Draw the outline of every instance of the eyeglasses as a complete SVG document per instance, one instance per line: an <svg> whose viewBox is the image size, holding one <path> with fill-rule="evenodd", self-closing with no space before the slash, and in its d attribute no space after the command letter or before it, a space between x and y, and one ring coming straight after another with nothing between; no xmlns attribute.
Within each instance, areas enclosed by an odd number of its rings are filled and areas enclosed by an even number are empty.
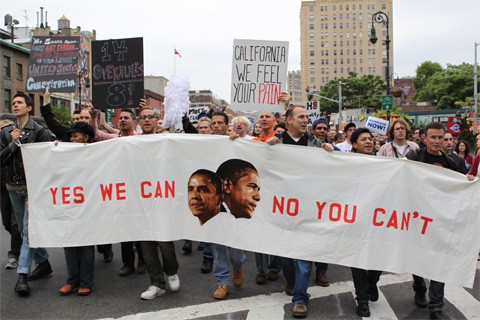
<svg viewBox="0 0 480 320"><path fill-rule="evenodd" d="M137 118L141 120L144 120L148 118L148 119L152 119L156 118L155 115L141 115Z"/></svg>

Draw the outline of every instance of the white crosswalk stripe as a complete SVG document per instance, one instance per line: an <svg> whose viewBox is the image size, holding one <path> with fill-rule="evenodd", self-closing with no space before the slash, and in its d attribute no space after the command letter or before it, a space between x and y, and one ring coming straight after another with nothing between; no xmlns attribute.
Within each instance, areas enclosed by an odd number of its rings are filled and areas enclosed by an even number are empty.
<svg viewBox="0 0 480 320"><path fill-rule="evenodd" d="M254 296L240 299L220 301L184 307L126 316L118 319L129 320L192 319L215 316L244 311L248 311L247 320L274 319L283 319L285 315L284 306L291 303L291 298L283 292L270 294ZM385 274L381 276L379 283L379 298L378 302L370 304L372 316L368 319L398 319L386 298L381 290L381 286L403 283L412 281L412 276L409 274ZM445 291L445 298L453 304L468 319L480 319L480 302L478 301L463 288L447 285ZM353 282L351 281L334 282L327 288L317 286L309 287L308 290L312 299L326 297L332 295L336 296L343 293L350 292L355 296ZM341 312L340 302L338 300L339 309Z"/></svg>

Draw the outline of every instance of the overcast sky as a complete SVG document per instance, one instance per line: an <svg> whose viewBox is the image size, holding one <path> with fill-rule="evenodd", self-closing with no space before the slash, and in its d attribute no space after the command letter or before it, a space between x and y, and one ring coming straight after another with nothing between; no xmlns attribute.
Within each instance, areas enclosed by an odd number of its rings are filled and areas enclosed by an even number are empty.
<svg viewBox="0 0 480 320"><path fill-rule="evenodd" d="M71 22L71 27L81 26L83 30L97 30L97 40L136 37L144 37L144 52L145 74L169 77L174 74L174 46L183 57L176 57L176 74L190 78L192 90L209 89L218 97L230 101L230 89L233 39L280 40L289 42L289 70L300 70L300 0L245 0L239 1L215 0L192 0L130 1L120 0L112 1L86 0L80 1L28 0L2 1L1 11L2 17L8 13L21 22L19 26L35 27L37 23L37 12L42 5L48 13L48 24L57 30L57 20L64 14ZM438 62L445 66L449 64L474 63L474 42L480 43L480 0L393 0L394 71L401 77L414 76L418 65L427 60Z"/></svg>

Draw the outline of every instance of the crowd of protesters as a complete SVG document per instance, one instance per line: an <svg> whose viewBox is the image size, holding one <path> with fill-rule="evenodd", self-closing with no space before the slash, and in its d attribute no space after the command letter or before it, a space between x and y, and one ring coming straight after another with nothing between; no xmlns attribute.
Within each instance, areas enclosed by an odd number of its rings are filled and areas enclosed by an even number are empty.
<svg viewBox="0 0 480 320"><path fill-rule="evenodd" d="M470 181L480 175L480 145L478 141L474 153L470 152L469 144L452 136L441 123L433 122L422 128L412 129L406 120L399 118L392 122L386 135L372 133L366 128L357 128L354 123L347 123L341 131L333 128L326 117L316 118L310 126L305 107L291 105L289 94L282 94L281 99L285 105L285 113L261 112L256 123L243 116L231 118L224 112L211 112L202 115L195 121L191 121L185 116L182 121L185 133L229 135L231 139L245 139L274 145L278 143L322 148L330 152L351 152L374 156L403 158L427 163L464 173ZM55 116L50 105L50 93L47 88L41 112L47 126L40 125L29 116L33 106L29 96L21 93L14 96L12 106L15 121L2 121L0 137L1 167L1 209L3 226L10 234L11 242L6 269L17 269L18 279L14 289L20 297L31 294L28 282L45 277L53 272L47 250L43 248L30 248L28 241L28 193L20 148L21 144L48 141L59 141L75 143L93 143L97 141L143 134L169 134L169 129L163 127L162 121L143 99L138 110L122 109L119 115L118 129L106 124L104 115L90 106L73 114L73 124L69 126L61 124ZM140 295L141 299L148 300L164 295L167 288L171 291L180 290L180 280L177 273L179 267L173 242L137 241L121 243L122 267L118 275L124 277L134 272L148 273L150 281L147 290ZM311 270L315 265L316 283L327 288L330 284L327 276L328 264L318 261L314 262L290 259L255 252L257 272L255 282L259 285L279 280L282 274L286 282L285 293L292 296L294 317L307 317L309 296L307 292ZM243 250L211 243L200 243L197 249L203 251L202 273L214 273L217 285L212 297L219 300L227 298L230 285L230 263L233 269L232 280L234 287L240 287L244 281L243 265L246 258ZM61 295L69 295L75 292L82 296L90 296L94 283L94 246L64 248L67 271L65 285L58 290ZM370 317L369 302L376 302L379 297L377 285L382 271L351 268L357 303L357 314L362 317ZM445 284L431 280L427 298L427 289L423 278L413 275L414 302L418 307L429 308L431 318L438 319L446 317L442 312ZM106 263L111 262L113 257L112 244L96 246ZM186 239L181 251L189 255L192 250L192 242ZM31 272L32 259L37 267Z"/></svg>

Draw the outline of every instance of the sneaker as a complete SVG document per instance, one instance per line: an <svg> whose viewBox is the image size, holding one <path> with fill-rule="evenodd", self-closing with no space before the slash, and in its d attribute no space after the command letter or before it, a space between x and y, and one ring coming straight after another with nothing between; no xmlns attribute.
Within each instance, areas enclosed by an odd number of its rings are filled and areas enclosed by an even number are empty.
<svg viewBox="0 0 480 320"><path fill-rule="evenodd" d="M293 316L299 318L303 318L307 317L307 314L308 310L307 305L306 305L302 303L295 303L293 307Z"/></svg>
<svg viewBox="0 0 480 320"><path fill-rule="evenodd" d="M243 284L244 280L244 278L243 269L241 268L238 270L234 270L233 275L233 283L235 287L239 287Z"/></svg>
<svg viewBox="0 0 480 320"><path fill-rule="evenodd" d="M329 281L325 273L318 272L320 273L316 273L316 283L320 286L324 287L328 287L330 285L329 282Z"/></svg>
<svg viewBox="0 0 480 320"><path fill-rule="evenodd" d="M437 310L437 311L430 312L430 319L450 319L445 315L443 314L441 310Z"/></svg>
<svg viewBox="0 0 480 320"><path fill-rule="evenodd" d="M27 277L27 281L32 281L37 280L46 276L52 273L53 272L51 268L51 266L48 260L45 260L45 261L39 264L34 271L31 272Z"/></svg>
<svg viewBox="0 0 480 320"><path fill-rule="evenodd" d="M168 278L168 282L170 290L170 291L174 292L179 290L180 286L180 282L179 278L177 274L174 275L166 277Z"/></svg>
<svg viewBox="0 0 480 320"><path fill-rule="evenodd" d="M156 298L154 297L159 297L164 295L165 294L165 290L160 288L156 286L151 285L146 291L141 294L141 299L146 300L150 300Z"/></svg>
<svg viewBox="0 0 480 320"><path fill-rule="evenodd" d="M358 316L363 317L370 317L371 313L370 312L368 303L359 303L356 312Z"/></svg>
<svg viewBox="0 0 480 320"><path fill-rule="evenodd" d="M5 265L5 269L14 269L18 267L17 259L15 258L9 258L7 264Z"/></svg>
<svg viewBox="0 0 480 320"><path fill-rule="evenodd" d="M219 300L223 299L227 296L228 292L228 286L224 285L218 285L214 293L214 298Z"/></svg>
<svg viewBox="0 0 480 320"><path fill-rule="evenodd" d="M212 272L213 266L213 260L204 258L201 268L201 273L205 273L204 274Z"/></svg>

